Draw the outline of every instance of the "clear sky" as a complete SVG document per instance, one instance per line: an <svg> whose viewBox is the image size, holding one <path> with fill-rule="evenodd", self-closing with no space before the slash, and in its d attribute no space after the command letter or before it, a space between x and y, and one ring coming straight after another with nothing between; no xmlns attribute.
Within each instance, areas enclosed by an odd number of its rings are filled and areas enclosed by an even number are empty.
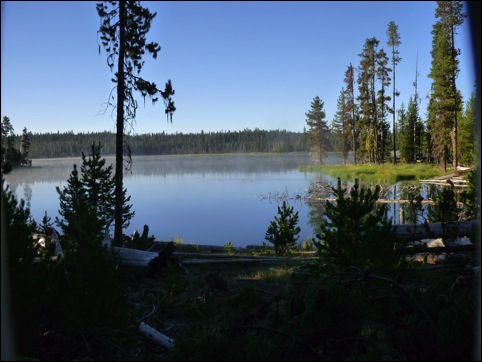
<svg viewBox="0 0 482 362"><path fill-rule="evenodd" d="M135 133L222 131L260 128L268 130L279 129L301 132L306 125L306 114L314 97L319 96L324 103L327 119L331 124L347 66L351 63L358 68L360 61L359 54L367 38L376 37L389 55L386 32L388 23L392 20L397 24L401 40L399 49L402 60L396 68L396 86L401 94L397 99L397 110L414 93L415 69L418 54L418 91L421 98L421 115L425 118L427 97L432 81L427 77L431 64L432 26L435 22L436 1L299 1L153 2L141 2L156 14L147 41L157 41L161 47L157 60L147 57L141 76L163 88L166 81L170 78L176 93L173 98L177 107L172 124L167 122L162 101L154 105L139 98ZM82 132L115 131L115 116L110 109L102 114L113 85L104 50L99 53L97 30L100 24L94 2L60 1L1 1L1 116L8 116L17 135L25 127L32 132ZM456 36L456 46L461 49L460 73L456 83L466 101L475 88L468 18Z"/></svg>

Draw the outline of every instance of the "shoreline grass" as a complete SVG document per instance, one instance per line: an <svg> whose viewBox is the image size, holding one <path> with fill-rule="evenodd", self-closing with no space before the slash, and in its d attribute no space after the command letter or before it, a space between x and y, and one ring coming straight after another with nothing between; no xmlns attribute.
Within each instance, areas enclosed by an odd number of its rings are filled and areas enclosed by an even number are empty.
<svg viewBox="0 0 482 362"><path fill-rule="evenodd" d="M427 179L447 174L436 165L419 163L415 164L398 164L394 165L388 163L380 165L369 165L365 164L359 165L355 165L351 164L347 165L302 165L297 169L301 172L315 172L322 173L335 178L339 178L344 181L354 182L356 178L362 183L387 184L393 184L399 182L419 181L421 179Z"/></svg>

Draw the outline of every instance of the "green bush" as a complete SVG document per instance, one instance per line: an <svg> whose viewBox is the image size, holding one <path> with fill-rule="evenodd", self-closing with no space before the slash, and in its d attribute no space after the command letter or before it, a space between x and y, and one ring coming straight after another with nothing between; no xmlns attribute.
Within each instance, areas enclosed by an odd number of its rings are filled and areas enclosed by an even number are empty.
<svg viewBox="0 0 482 362"><path fill-rule="evenodd" d="M386 209L384 205L377 205L380 189L378 185L373 190L366 188L361 188L356 180L348 195L346 189L342 188L340 178L338 178L337 188L331 188L336 199L334 203L326 203L325 220L320 227L321 233L317 234L314 243L317 249L321 262L339 269L351 267L356 267L361 269L380 270L386 271L399 267L401 259L396 249L395 228L386 216Z"/></svg>
<svg viewBox="0 0 482 362"><path fill-rule="evenodd" d="M16 342L16 348L20 354L27 355L42 345L42 335L50 330L50 326L55 315L58 302L55 297L64 285L58 264L49 259L53 255L51 247L49 253L42 253L39 244L35 244L32 235L38 228L22 198L19 202L2 177L2 265L6 267L1 269L9 279L1 279L7 283L2 288L10 302L12 310L12 317L13 329L10 334ZM10 333L2 330L2 333Z"/></svg>
<svg viewBox="0 0 482 362"><path fill-rule="evenodd" d="M104 190L97 190L97 197L87 197L87 185L95 186L94 173L89 173L85 167L89 162L85 157L81 173L86 177L79 179L75 167L67 186L61 194L61 215L65 217L61 224L65 233L61 238L64 255L54 259L55 245L51 241L54 231L49 219L46 215L40 228L47 235L46 248L40 247L31 236L39 229L23 199L19 203L2 180L2 245L6 239L5 255L10 287L8 291L11 301L15 335L19 356L43 360L68 360L92 356L96 359L116 360L118 340L122 338L125 345L127 330L136 328L133 317L127 305L127 297L117 271L118 264L115 255L102 245L104 218L98 216L102 206L97 203L106 200Z"/></svg>
<svg viewBox="0 0 482 362"><path fill-rule="evenodd" d="M293 213L293 207L288 207L285 200L280 208L278 205L278 216L273 217L275 220L270 222L266 233L265 238L274 245L276 255L281 256L288 255L292 249L296 247L296 243L299 237L300 227L297 226L299 215L298 217L298 212Z"/></svg>
<svg viewBox="0 0 482 362"><path fill-rule="evenodd" d="M127 327L129 320L127 305L127 298L121 287L121 283L117 270L118 262L112 249L103 244L104 229L112 216L114 205L114 180L111 175L112 166L105 167L105 159L100 158L101 146L93 144L91 150L91 154L88 158L83 154L80 176L75 166L65 187L62 191L57 187L60 199L60 208L59 213L63 218L56 221L63 229L62 243L65 253L63 264L68 284L59 297L65 298L59 311L63 316L60 327L65 335L72 339L81 338L88 341L89 345L94 345L107 336L105 332ZM124 217L127 222L132 215L128 211L131 206L125 206L126 213ZM101 344L94 347L102 348Z"/></svg>

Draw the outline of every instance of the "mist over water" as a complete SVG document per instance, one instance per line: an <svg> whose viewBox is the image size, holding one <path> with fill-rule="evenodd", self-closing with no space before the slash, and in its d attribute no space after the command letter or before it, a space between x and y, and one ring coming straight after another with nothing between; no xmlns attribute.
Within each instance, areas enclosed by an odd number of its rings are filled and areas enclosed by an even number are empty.
<svg viewBox="0 0 482 362"><path fill-rule="evenodd" d="M307 154L228 154L218 155L134 156L132 172L124 175L124 186L131 198L135 215L124 234L131 235L136 230L142 231L144 224L149 226L149 235L155 236L156 240L167 240L180 239L184 243L206 245L223 245L229 241L235 246L260 245L264 242L268 243L264 238L269 222L273 220L281 201L274 196L282 194L288 197L288 203L299 213L300 241L314 235L309 222L309 207L300 200L295 199L295 195L304 195L311 182L320 180L331 181L333 179L314 174L297 171L299 166L313 163ZM16 168L11 174L5 175L6 180L19 199L24 199L31 210L33 218L40 224L46 212L53 222L58 215L59 201L56 187L64 188L75 163L79 170L83 160L79 158L35 159L31 167ZM340 161L336 155L330 155L327 162L336 163ZM114 157L104 157L109 165L115 163Z"/></svg>
<svg viewBox="0 0 482 362"><path fill-rule="evenodd" d="M139 156L133 158L132 172L124 174L124 186L131 197L132 209L135 213L130 225L123 233L130 236L137 229L141 234L145 224L149 226L149 235L160 241L179 240L187 244L212 245L223 245L228 242L238 246L270 244L264 238L269 224L277 214L277 208L284 198L299 214L299 225L301 229L299 242L316 235L324 214L323 202L306 203L304 198L311 187L322 184L327 191L323 197L332 197L330 186L336 187L336 178L315 173L297 171L299 166L313 164L308 154L285 154L242 154ZM79 171L83 160L79 158L34 159L31 167L21 167L4 176L11 190L15 191L18 200L24 199L35 221L40 225L46 212L53 223L59 215L59 197L55 187L64 188L75 163ZM395 199L409 199L419 192L426 200L433 191L415 184L410 194L399 183L383 189L382 198ZM401 204L388 205L388 216L394 224L399 224ZM338 153L331 153L324 162L331 164L343 163ZM115 157L104 157L107 164L115 164ZM423 222L428 214L428 207L424 206L424 214L418 221ZM353 183L343 183L348 186Z"/></svg>

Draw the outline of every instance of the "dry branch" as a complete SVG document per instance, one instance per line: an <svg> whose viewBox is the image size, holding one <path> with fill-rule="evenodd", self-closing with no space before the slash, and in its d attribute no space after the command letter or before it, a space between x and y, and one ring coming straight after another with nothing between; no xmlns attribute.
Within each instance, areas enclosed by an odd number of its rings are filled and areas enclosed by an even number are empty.
<svg viewBox="0 0 482 362"><path fill-rule="evenodd" d="M140 332L156 343L161 345L162 346L167 349L172 349L174 345L174 340L167 336L161 333L155 329L143 322L141 322L139 328L139 332Z"/></svg>

